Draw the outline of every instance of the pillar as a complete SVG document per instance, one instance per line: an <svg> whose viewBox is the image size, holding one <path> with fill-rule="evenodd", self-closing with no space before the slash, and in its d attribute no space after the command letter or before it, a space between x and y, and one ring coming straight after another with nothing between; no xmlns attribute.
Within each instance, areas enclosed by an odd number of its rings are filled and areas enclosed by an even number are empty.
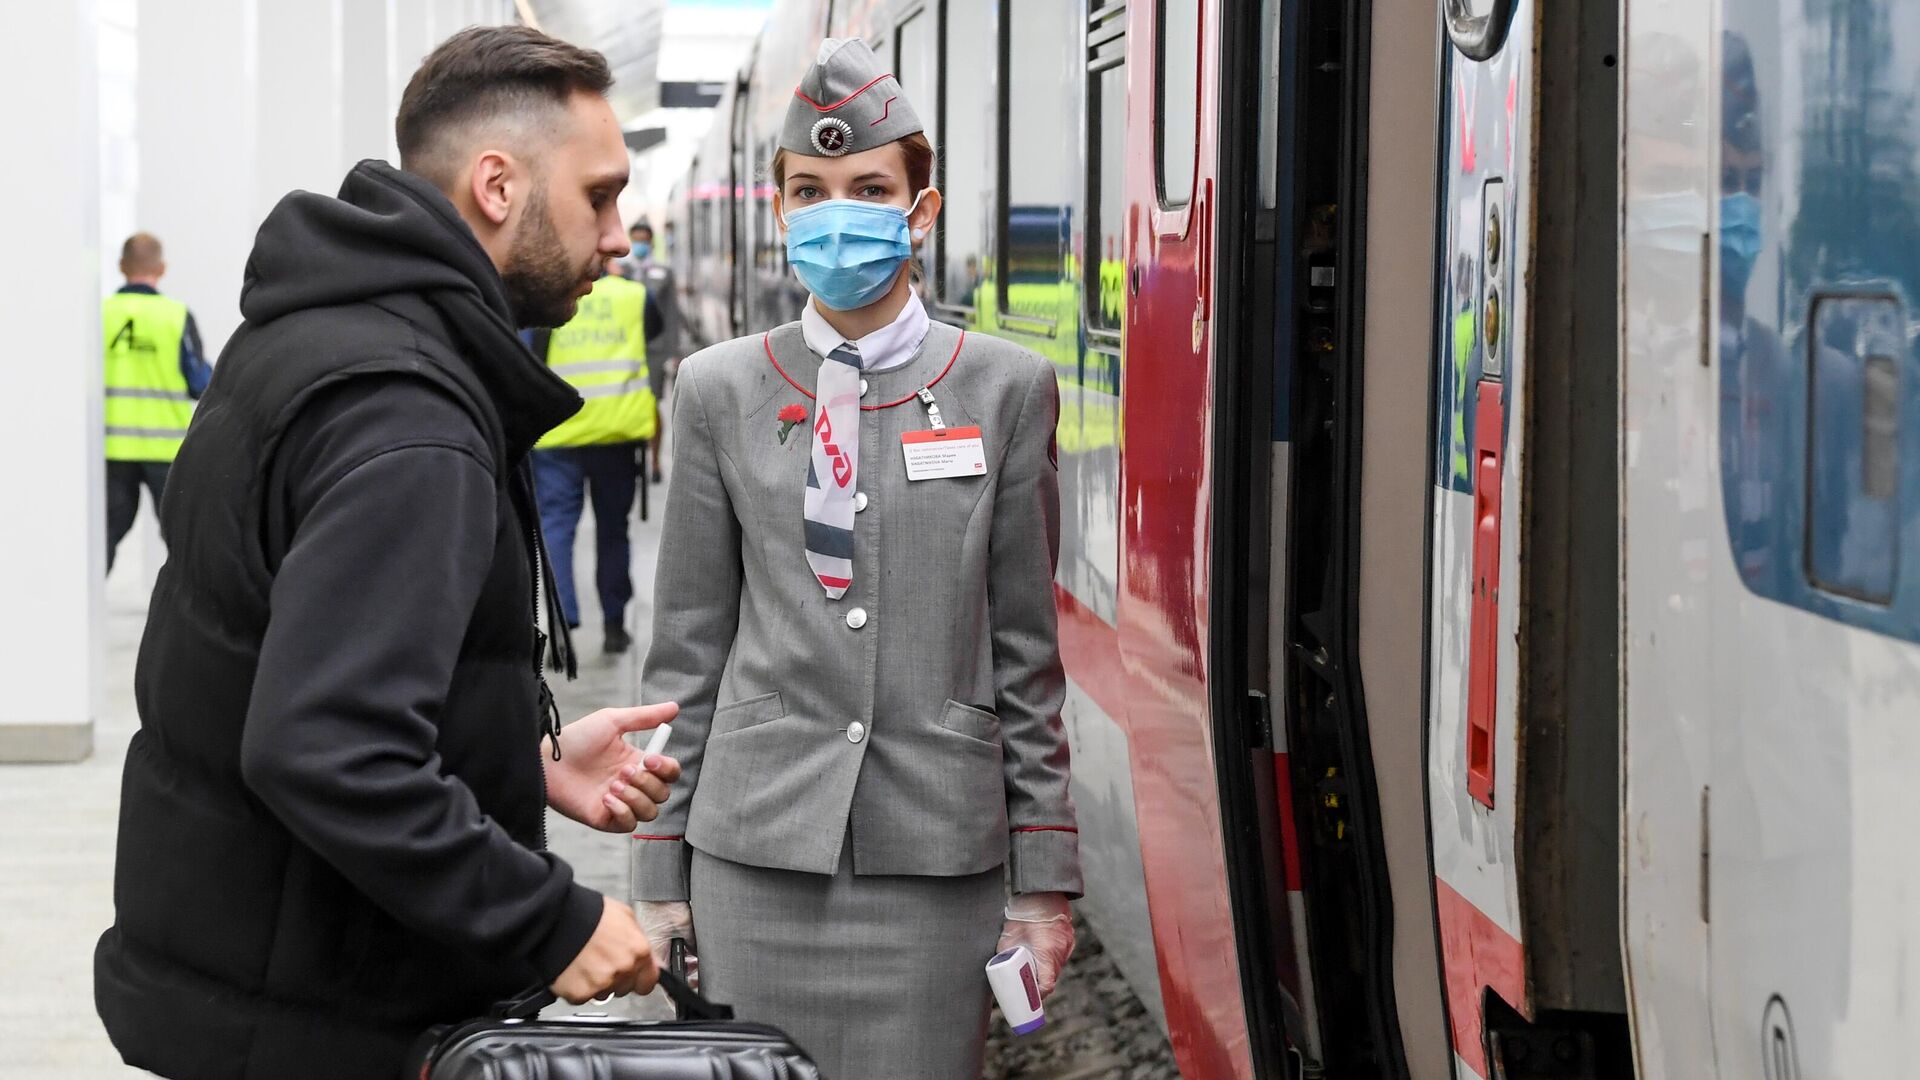
<svg viewBox="0 0 1920 1080"><path fill-rule="evenodd" d="M0 499L9 523L0 536L0 678L0 762L79 760L91 753L101 650L96 630L103 610L104 524L98 248L99 134L94 4L89 0L12 6L6 32L0 36L0 99L14 104L0 112L0 138L28 155L31 168L0 169L0 204L10 207L8 258L0 260L0 312L14 339L7 422L0 425Z"/></svg>

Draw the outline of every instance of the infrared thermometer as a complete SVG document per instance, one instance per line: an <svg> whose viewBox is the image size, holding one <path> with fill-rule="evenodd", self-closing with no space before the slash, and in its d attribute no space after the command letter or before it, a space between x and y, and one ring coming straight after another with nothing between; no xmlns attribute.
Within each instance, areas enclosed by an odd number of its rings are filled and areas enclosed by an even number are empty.
<svg viewBox="0 0 1920 1080"><path fill-rule="evenodd" d="M1015 1034L1028 1034L1044 1026L1046 1022L1032 954L1024 945L1016 945L992 957L985 968L990 987L1004 1017Z"/></svg>
<svg viewBox="0 0 1920 1080"><path fill-rule="evenodd" d="M643 752L643 757L661 754L671 734L672 728L671 724L662 724L654 730Z"/></svg>

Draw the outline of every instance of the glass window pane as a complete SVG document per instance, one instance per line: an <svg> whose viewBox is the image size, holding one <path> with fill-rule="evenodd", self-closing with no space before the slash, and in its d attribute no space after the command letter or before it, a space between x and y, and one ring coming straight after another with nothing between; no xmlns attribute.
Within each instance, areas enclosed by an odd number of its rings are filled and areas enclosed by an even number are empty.
<svg viewBox="0 0 1920 1080"><path fill-rule="evenodd" d="M927 137L934 146L939 147L937 127L937 96L934 18L922 9L897 27L894 71L905 93L921 120ZM930 238L919 245L920 271L923 290L934 274L934 243Z"/></svg>
<svg viewBox="0 0 1920 1080"><path fill-rule="evenodd" d="M1078 90L1084 29L1080 4L1059 0L1022 0L1001 10L1007 29L1005 84L1008 103L1006 133L1009 156L1006 168L1005 239L1000 278L1005 312L1056 321L1071 315L1071 296L1063 289L1080 143Z"/></svg>
<svg viewBox="0 0 1920 1080"><path fill-rule="evenodd" d="M992 20L980 16L970 0L949 2L946 21L946 70L941 73L947 88L947 108L942 118L940 150L943 195L940 299L947 304L970 309L976 306L976 295L985 279L983 260L986 254L994 162L993 119L995 111L988 82L981 76L992 71L996 55ZM958 78L947 78L949 73L960 73Z"/></svg>
<svg viewBox="0 0 1920 1080"><path fill-rule="evenodd" d="M1124 63L1096 73L1089 122L1095 138L1094 155L1098 165L1094 178L1093 205L1095 232L1090 238L1087 259L1095 265L1098 287L1089 306L1091 327L1118 332L1123 328L1125 291L1124 244L1125 199L1124 195L1126 70Z"/></svg>
<svg viewBox="0 0 1920 1080"><path fill-rule="evenodd" d="M1806 540L1809 577L1819 589L1883 605L1891 601L1897 576L1900 370L1895 357L1906 353L1904 326L1897 301L1873 297L1836 297L1819 300L1815 312L1811 371Z"/></svg>
<svg viewBox="0 0 1920 1080"><path fill-rule="evenodd" d="M1159 55L1159 79L1158 170L1162 203L1169 206L1182 205L1189 201L1193 185L1197 129L1200 0L1161 0Z"/></svg>

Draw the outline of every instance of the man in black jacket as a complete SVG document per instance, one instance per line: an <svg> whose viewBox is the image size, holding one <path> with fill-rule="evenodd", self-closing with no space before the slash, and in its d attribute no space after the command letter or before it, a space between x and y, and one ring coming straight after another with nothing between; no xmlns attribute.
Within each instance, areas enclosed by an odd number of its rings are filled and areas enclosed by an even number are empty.
<svg viewBox="0 0 1920 1080"><path fill-rule="evenodd" d="M581 399L524 348L514 330L566 322L603 261L627 250L614 202L629 172L603 58L520 27L463 31L428 57L407 88L396 124L403 171L370 160L354 168L335 199L294 192L262 224L241 295L244 323L227 346L176 463L162 523L171 555L155 586L135 684L142 727L128 747L115 878L117 918L95 951L96 1004L126 1061L173 1078L391 1077L416 1034L539 983L574 1001L653 985L651 949L628 907L576 885L568 866L545 849L545 806L595 828L625 832L654 817L679 769L669 758L640 759L622 736L667 720L673 706L604 710L562 729L543 675L547 658L571 674L573 658L543 554L525 455L539 435L577 410ZM543 605L552 642L537 628Z"/></svg>

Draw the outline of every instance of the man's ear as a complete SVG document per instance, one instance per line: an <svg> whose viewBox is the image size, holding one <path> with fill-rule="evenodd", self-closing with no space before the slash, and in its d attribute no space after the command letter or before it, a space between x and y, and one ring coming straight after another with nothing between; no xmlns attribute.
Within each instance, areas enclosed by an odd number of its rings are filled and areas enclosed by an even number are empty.
<svg viewBox="0 0 1920 1080"><path fill-rule="evenodd" d="M502 151L491 150L483 152L475 161L470 175L470 194L479 213L496 227L504 225L512 210L515 199L519 196L512 159Z"/></svg>

